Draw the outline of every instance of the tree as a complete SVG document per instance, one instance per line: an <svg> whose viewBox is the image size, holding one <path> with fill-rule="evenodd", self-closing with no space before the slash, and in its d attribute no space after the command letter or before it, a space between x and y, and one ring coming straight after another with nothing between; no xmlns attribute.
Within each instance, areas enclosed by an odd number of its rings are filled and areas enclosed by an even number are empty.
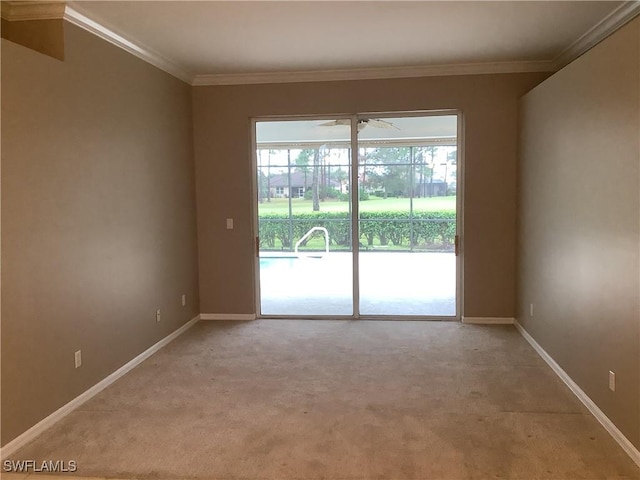
<svg viewBox="0 0 640 480"><path fill-rule="evenodd" d="M455 148L454 150L447 152L447 154L445 164L445 171L444 176L445 184L448 191L448 187L449 165L452 164L456 164L457 156L457 151Z"/></svg>
<svg viewBox="0 0 640 480"><path fill-rule="evenodd" d="M411 175L411 147L381 147L365 150L365 157L368 164L367 174L369 178L368 182L363 174L362 186L370 189L383 188L386 193L397 196L408 195L411 191L412 180Z"/></svg>
<svg viewBox="0 0 640 480"><path fill-rule="evenodd" d="M271 177L271 155L275 153L277 153L273 150L269 149L267 152L267 202L271 202L271 183L270 185Z"/></svg>
<svg viewBox="0 0 640 480"><path fill-rule="evenodd" d="M457 148L454 148L448 152L447 153L447 162L449 162L452 164L456 164L457 162Z"/></svg>
<svg viewBox="0 0 640 480"><path fill-rule="evenodd" d="M263 158L264 150L260 149L258 152L259 163L261 167L258 180L259 182L259 199L260 203L263 203L265 195L267 199L267 203L271 201L271 188L270 184L271 176L271 167L270 163L272 150L267 150L267 164L266 169L267 173L266 175L261 171L264 167L264 160Z"/></svg>
<svg viewBox="0 0 640 480"><path fill-rule="evenodd" d="M338 186L339 193L343 193L342 190L342 185L349 183L349 176L347 172L341 168L338 168L333 171L332 177L334 181Z"/></svg>
<svg viewBox="0 0 640 480"><path fill-rule="evenodd" d="M430 172L429 189L428 196L431 197L433 196L433 176L435 168L434 160L437 147L435 146L428 146L424 148L429 155L430 153L430 157L429 166Z"/></svg>
<svg viewBox="0 0 640 480"><path fill-rule="evenodd" d="M267 178L263 172L259 170L258 173L258 195L259 203L263 203L265 198L268 194L267 182L268 182Z"/></svg>
<svg viewBox="0 0 640 480"><path fill-rule="evenodd" d="M310 169L309 165L312 160L314 153L314 149L304 149L299 152L294 161L295 166L294 171L299 173L303 173L304 177L304 188L306 193L307 188L308 184L307 180Z"/></svg>
<svg viewBox="0 0 640 480"><path fill-rule="evenodd" d="M423 186L425 173L425 158L423 154L422 148L419 148L417 153L414 158L414 163L415 167L418 171L418 176L419 176L418 180L417 197L421 197L424 196L424 190Z"/></svg>
<svg viewBox="0 0 640 480"><path fill-rule="evenodd" d="M294 163L296 166L294 170L298 172L303 172L307 171L312 160L314 153L314 149L302 149L298 154L294 160Z"/></svg>
<svg viewBox="0 0 640 480"><path fill-rule="evenodd" d="M313 166L312 189L312 200L313 204L312 211L320 211L319 196L319 186L320 160L319 149L315 149L313 153Z"/></svg>

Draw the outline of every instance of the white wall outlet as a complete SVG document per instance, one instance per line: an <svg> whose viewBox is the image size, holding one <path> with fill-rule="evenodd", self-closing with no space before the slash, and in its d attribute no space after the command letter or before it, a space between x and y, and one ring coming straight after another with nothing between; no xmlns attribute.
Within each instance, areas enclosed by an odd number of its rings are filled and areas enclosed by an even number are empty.
<svg viewBox="0 0 640 480"><path fill-rule="evenodd" d="M156 312L156 322L160 322L161 320L161 312L159 308Z"/></svg>
<svg viewBox="0 0 640 480"><path fill-rule="evenodd" d="M613 371L609 371L609 388L611 391L615 391L616 387L616 383L615 374Z"/></svg>
<svg viewBox="0 0 640 480"><path fill-rule="evenodd" d="M234 223L233 218L227 218L226 221L226 228L229 229L233 229L234 227Z"/></svg>
<svg viewBox="0 0 640 480"><path fill-rule="evenodd" d="M182 294L181 299L181 303L183 307L186 306L186 294Z"/></svg>
<svg viewBox="0 0 640 480"><path fill-rule="evenodd" d="M529 309L529 313L530 317L533 317L534 315L534 304L532 303L530 303Z"/></svg>
<svg viewBox="0 0 640 480"><path fill-rule="evenodd" d="M82 364L82 361L81 350L77 350L74 355L75 359L75 368L79 368Z"/></svg>

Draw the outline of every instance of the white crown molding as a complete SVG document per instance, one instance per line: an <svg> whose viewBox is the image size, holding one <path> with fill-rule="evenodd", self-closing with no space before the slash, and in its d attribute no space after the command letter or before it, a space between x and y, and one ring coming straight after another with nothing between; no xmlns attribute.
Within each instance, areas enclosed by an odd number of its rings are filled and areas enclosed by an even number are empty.
<svg viewBox="0 0 640 480"><path fill-rule="evenodd" d="M174 63L147 48L144 48L130 41L119 35L67 5L64 14L64 19L73 24L91 33L139 58L156 67L187 83L191 84L193 76Z"/></svg>
<svg viewBox="0 0 640 480"><path fill-rule="evenodd" d="M559 70L583 54L627 23L640 14L640 1L626 1L595 25L563 51L553 60L554 70Z"/></svg>
<svg viewBox="0 0 640 480"><path fill-rule="evenodd" d="M542 61L530 61L528 62L508 62L486 63L439 65L355 69L278 72L231 74L201 74L195 76L192 85L198 86L253 84L312 82L402 78L463 75L535 72L546 72L555 71L552 62Z"/></svg>
<svg viewBox="0 0 640 480"><path fill-rule="evenodd" d="M59 19L63 18L65 10L65 5L64 1L58 0L51 0L47 1L1 1L1 17L6 20L11 21L42 20Z"/></svg>
<svg viewBox="0 0 640 480"><path fill-rule="evenodd" d="M637 465L640 467L640 452L631 442L590 398L573 380L560 366L524 328L517 320L513 323L518 331L540 356L583 404Z"/></svg>
<svg viewBox="0 0 640 480"><path fill-rule="evenodd" d="M190 328L200 320L198 315L162 339L93 386L70 401L26 431L0 449L0 458L4 459L11 455L59 421L90 399L130 371L152 355L168 344Z"/></svg>

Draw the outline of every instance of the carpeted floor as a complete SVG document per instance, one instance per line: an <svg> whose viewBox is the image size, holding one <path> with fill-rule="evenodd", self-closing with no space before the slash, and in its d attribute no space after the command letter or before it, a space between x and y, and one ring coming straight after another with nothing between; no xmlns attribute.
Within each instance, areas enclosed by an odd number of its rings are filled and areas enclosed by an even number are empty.
<svg viewBox="0 0 640 480"><path fill-rule="evenodd" d="M78 467L77 475L145 479L527 479L640 478L640 470L511 326L473 326L450 322L328 321L265 320L252 322L201 322L15 454L13 459L76 460Z"/></svg>

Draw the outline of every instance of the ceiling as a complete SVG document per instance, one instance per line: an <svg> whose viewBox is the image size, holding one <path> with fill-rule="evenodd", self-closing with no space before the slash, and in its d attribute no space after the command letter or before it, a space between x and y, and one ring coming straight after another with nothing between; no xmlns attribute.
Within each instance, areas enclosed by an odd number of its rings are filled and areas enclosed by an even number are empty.
<svg viewBox="0 0 640 480"><path fill-rule="evenodd" d="M577 55L581 40L611 24L622 10L628 11L631 3L637 13L637 2L595 1L470 1L387 1L70 1L68 7L137 46L143 51L198 83L224 83L225 78L250 80L251 76L298 75L313 72L313 79L320 73L362 72L381 77L429 68L446 66L450 69L462 66L486 67L486 71L547 71L555 69L567 54Z"/></svg>

